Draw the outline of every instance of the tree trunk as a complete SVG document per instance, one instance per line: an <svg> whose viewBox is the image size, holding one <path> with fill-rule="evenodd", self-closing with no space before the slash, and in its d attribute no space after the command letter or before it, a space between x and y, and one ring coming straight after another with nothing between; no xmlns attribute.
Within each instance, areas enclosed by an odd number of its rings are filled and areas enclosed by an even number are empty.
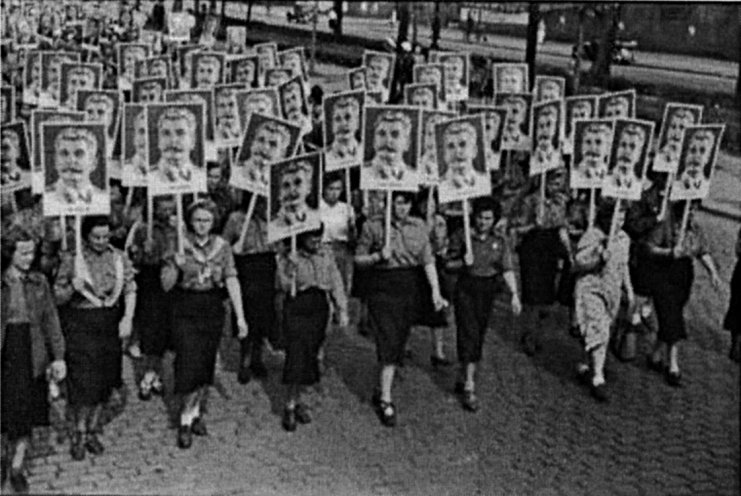
<svg viewBox="0 0 741 496"><path fill-rule="evenodd" d="M535 77L535 66L537 50L537 42L538 26L540 19L539 3L531 2L528 6L528 16L527 39L525 61L528 66L530 85L532 89Z"/></svg>
<svg viewBox="0 0 741 496"><path fill-rule="evenodd" d="M248 0L248 7L246 23L249 25L249 24L251 21L252 8L253 6L254 0Z"/></svg>
<svg viewBox="0 0 741 496"><path fill-rule="evenodd" d="M580 6L578 13L578 21L577 42L574 59L574 69L573 92L574 94L578 94L580 88L581 66L584 37L584 24L586 12L586 6Z"/></svg>
<svg viewBox="0 0 741 496"><path fill-rule="evenodd" d="M738 8L738 30L737 34L738 40L738 44L737 44L739 51L738 55L739 61L739 70L736 87L736 99L737 107L741 107L741 4Z"/></svg>
<svg viewBox="0 0 741 496"><path fill-rule="evenodd" d="M601 9L595 8L596 18L599 22L601 36L597 48L596 58L590 70L590 78L593 85L597 86L606 87L610 78L610 72L612 53L615 42L618 22L617 18L618 12L614 4Z"/></svg>
<svg viewBox="0 0 741 496"><path fill-rule="evenodd" d="M332 3L334 3L333 8L335 12L336 18L336 22L334 28L334 34L336 38L342 36L342 31L343 9L343 2L340 0L336 0Z"/></svg>
<svg viewBox="0 0 741 496"><path fill-rule="evenodd" d="M435 0L434 5L434 13L432 23L432 36L431 49L435 50L439 50L439 43L441 26L440 11L440 0Z"/></svg>
<svg viewBox="0 0 741 496"><path fill-rule="evenodd" d="M412 14L412 46L416 46L418 38L418 24L419 10L416 2L413 7Z"/></svg>
<svg viewBox="0 0 741 496"><path fill-rule="evenodd" d="M410 4L406 2L402 2L397 4L399 24L397 40L397 52L400 48L401 43L408 40L409 29L410 21Z"/></svg>
<svg viewBox="0 0 741 496"><path fill-rule="evenodd" d="M226 2L227 1L223 0L221 2L221 15L222 23L224 22L225 12L225 8Z"/></svg>
<svg viewBox="0 0 741 496"><path fill-rule="evenodd" d="M311 49L310 72L313 75L315 72L316 46L316 45L318 14L319 5L317 0L315 0L313 7L312 18L312 44Z"/></svg>

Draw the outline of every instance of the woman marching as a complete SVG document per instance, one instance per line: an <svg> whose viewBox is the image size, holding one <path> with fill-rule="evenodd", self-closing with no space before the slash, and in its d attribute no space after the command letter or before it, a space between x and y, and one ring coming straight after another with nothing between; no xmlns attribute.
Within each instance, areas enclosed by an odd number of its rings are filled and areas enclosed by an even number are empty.
<svg viewBox="0 0 741 496"><path fill-rule="evenodd" d="M283 374L283 383L289 388L282 423L285 430L294 431L298 422L305 424L311 421L309 409L300 399L301 388L318 383L320 376L318 354L325 339L329 320L331 299L339 316L340 328L348 325L347 299L341 275L334 258L331 247L322 247L323 227L317 230L300 234L297 239L298 251L280 257L278 265L278 279L281 290L287 294L284 306L284 335L286 355ZM295 287L295 296L290 295Z"/></svg>
<svg viewBox="0 0 741 496"><path fill-rule="evenodd" d="M477 364L481 361L483 344L494 298L500 290L502 277L511 294L511 303L513 314L519 315L521 307L514 270L513 253L509 239L496 233L494 227L499 219L500 213L499 204L489 197L478 198L474 203L474 229L471 239L471 253L466 252L464 236L460 231L452 238L449 256L448 269L461 269L454 295L454 303L457 333L457 353L461 367L459 380L456 384L456 393L462 395L461 400L463 408L474 413L479 409L479 404L475 391L475 376Z"/></svg>
<svg viewBox="0 0 741 496"><path fill-rule="evenodd" d="M435 263L427 227L421 219L409 217L413 194L405 192L394 192L392 200L392 220L390 224L389 245L385 244L383 220L370 220L364 223L354 261L360 266L375 268L368 280L367 295L369 315L374 327L378 361L380 365L379 384L380 388L373 397L381 422L386 426L392 427L396 425L396 410L391 397L392 388L396 367L402 364L410 329L418 315L419 300L424 290L419 283L419 271L423 268L430 286L434 309L439 311L448 304L441 296Z"/></svg>
<svg viewBox="0 0 741 496"><path fill-rule="evenodd" d="M714 262L709 252L708 243L700 226L694 221L691 209L689 213L684 237L680 239L680 234L684 208L693 208L683 202L678 202L673 205L665 219L650 234L647 241L648 253L653 257L656 270L653 279L653 298L658 324L657 340L652 353L648 358L649 369L664 373L666 382L673 387L681 387L681 372L679 366L679 343L687 338L687 334L683 311L689 299L694 278L693 259L698 258L710 274L713 287L718 288L721 282Z"/></svg>
<svg viewBox="0 0 741 496"><path fill-rule="evenodd" d="M136 286L133 267L128 257L110 244L110 220L104 216L90 216L84 218L81 225L82 246L76 247L79 252L64 255L54 287L58 305L65 305L59 309L66 341L66 359L69 369L68 380L68 400L73 414L75 429L71 444L71 455L74 460L84 460L86 451L97 456L105 450L98 437L101 429L100 417L103 406L121 381L122 365L121 340L130 337L136 302Z"/></svg>
<svg viewBox="0 0 741 496"><path fill-rule="evenodd" d="M616 232L610 239L610 231L615 203L604 203L599 210L594 227L588 229L578 242L572 270L577 276L575 291L575 315L582 342L588 361L578 365L579 376L591 381L591 395L599 401L603 402L608 400L605 383L604 371L611 329L619 310L623 290L625 291L630 309L634 303L634 293L631 281L629 268L630 238L622 229L622 219L625 212L618 212L615 226Z"/></svg>
<svg viewBox="0 0 741 496"><path fill-rule="evenodd" d="M211 233L216 224L217 206L210 200L200 200L189 206L186 217L188 232L183 241L183 252L168 256L161 274L164 291L172 291L172 343L176 356L174 365L175 383L175 393L183 396L177 442L179 448L186 449L192 445L192 435L203 436L207 435L206 425L201 415L200 407L208 386L213 383L216 356L225 319L224 298L224 286L227 291L235 312L240 339L247 338L247 326L244 316L241 293L231 248L223 238Z"/></svg>
<svg viewBox="0 0 741 496"><path fill-rule="evenodd" d="M49 425L46 374L55 382L63 380L67 372L64 359L65 345L54 300L45 276L31 269L36 253L36 241L30 233L16 225L3 233L2 249L2 319L0 348L2 352L2 392L1 401L2 445L2 485L9 473L10 482L15 494L28 492L28 485L24 472L24 462L29 448L33 425Z"/></svg>

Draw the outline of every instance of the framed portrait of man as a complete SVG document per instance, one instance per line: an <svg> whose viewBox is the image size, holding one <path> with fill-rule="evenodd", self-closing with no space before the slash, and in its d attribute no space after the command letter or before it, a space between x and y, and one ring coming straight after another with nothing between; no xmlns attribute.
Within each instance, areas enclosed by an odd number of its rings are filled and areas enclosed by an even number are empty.
<svg viewBox="0 0 741 496"><path fill-rule="evenodd" d="M470 53L445 53L438 56L438 62L443 64L444 70L445 89L446 95L445 100L449 102L454 101L463 101L467 100L469 96L470 64Z"/></svg>
<svg viewBox="0 0 741 496"><path fill-rule="evenodd" d="M156 103L164 101L164 95L167 88L167 77L145 77L147 78L134 79L132 86L132 102L137 103Z"/></svg>
<svg viewBox="0 0 741 496"><path fill-rule="evenodd" d="M620 118L625 119L631 119L635 118L635 113L636 91L633 89L623 91L608 93L599 96L598 101L598 117L616 119Z"/></svg>
<svg viewBox="0 0 741 496"><path fill-rule="evenodd" d="M137 103L125 103L123 106L121 182L125 187L146 187L148 183L147 178L149 167L148 155L149 151L148 143L149 139L146 105Z"/></svg>
<svg viewBox="0 0 741 496"><path fill-rule="evenodd" d="M192 89L190 90L166 90L164 96L164 102L198 103L203 104L206 110L205 133L206 131L206 142L214 142L213 115L214 110L213 91L209 89ZM206 160L211 160L208 156Z"/></svg>
<svg viewBox="0 0 741 496"><path fill-rule="evenodd" d="M507 109L503 107L498 107L491 105L468 104L467 107L467 114L483 114L484 120L485 156L488 171L499 170L502 140L507 113Z"/></svg>
<svg viewBox="0 0 741 496"><path fill-rule="evenodd" d="M421 111L420 107L389 105L365 105L363 128L364 162L361 168L360 185L361 189L417 191L421 180L418 163Z"/></svg>
<svg viewBox="0 0 741 496"><path fill-rule="evenodd" d="M395 65L396 56L392 53L380 52L369 50L365 50L363 54L363 66L366 67L366 89L369 91L380 91L383 97L383 101L387 102L389 97L390 89L393 79L393 73Z"/></svg>
<svg viewBox="0 0 741 496"><path fill-rule="evenodd" d="M225 54L218 52L210 52L198 51L191 54L191 89L207 88L209 89L218 84L223 84L225 77Z"/></svg>
<svg viewBox="0 0 741 496"><path fill-rule="evenodd" d="M0 124L0 191L5 195L31 186L31 170L30 153L25 123L24 121Z"/></svg>
<svg viewBox="0 0 741 496"><path fill-rule="evenodd" d="M521 94L525 93L529 93L529 73L527 64L523 63L497 63L492 65L493 77L493 85L494 97L498 94L515 93Z"/></svg>
<svg viewBox="0 0 741 496"><path fill-rule="evenodd" d="M366 89L367 85L367 81L366 68L361 66L362 67L354 68L347 72L348 86L350 90L362 89Z"/></svg>
<svg viewBox="0 0 741 496"><path fill-rule="evenodd" d="M279 118L281 117L280 104L278 92L276 88L259 88L261 89L243 90L238 91L236 96L241 125L242 130L246 129L247 123L250 115L254 113L273 116Z"/></svg>
<svg viewBox="0 0 741 496"><path fill-rule="evenodd" d="M682 148L682 142L686 126L697 125L702 122L703 106L680 103L666 103L659 135L657 152L654 158L652 169L657 172L676 173L679 163L679 155Z"/></svg>
<svg viewBox="0 0 741 496"><path fill-rule="evenodd" d="M293 77L293 78L277 87L280 99L280 105L282 117L287 120L299 124L304 134L311 132L312 126L312 122L305 92L305 87L300 77Z"/></svg>
<svg viewBox="0 0 741 496"><path fill-rule="evenodd" d="M41 61L41 51L37 50L29 50L26 53L23 69L23 86L22 99L24 104L37 106L41 90L41 74L42 70Z"/></svg>
<svg viewBox="0 0 741 496"><path fill-rule="evenodd" d="M672 186L670 197L671 201L703 199L707 197L709 193L711 178L714 171L718 156L719 148L725 128L725 124L688 125L684 131L684 137L679 160L679 165Z"/></svg>
<svg viewBox="0 0 741 496"><path fill-rule="evenodd" d="M505 108L507 112L505 120L501 144L501 150L530 150L530 136L529 132L530 118L530 114L532 103L532 94L528 93L495 93L495 106Z"/></svg>
<svg viewBox="0 0 741 496"><path fill-rule="evenodd" d="M602 188L608 171L608 165L613 137L614 119L578 119L573 123L574 129L574 143L573 158L571 162L570 185L571 189L597 189Z"/></svg>
<svg viewBox="0 0 741 496"><path fill-rule="evenodd" d="M167 88L174 87L174 79L171 67L171 60L169 55L158 55L160 56L148 57L136 62L135 76L137 79L151 77L163 77L167 79Z"/></svg>
<svg viewBox="0 0 741 496"><path fill-rule="evenodd" d="M254 45L253 48L258 57L258 76L261 87L266 85L265 79L266 71L277 66L278 65L277 56L277 43L273 42L267 42Z"/></svg>
<svg viewBox="0 0 741 496"><path fill-rule="evenodd" d="M241 139L242 128L237 98L237 94L244 86L239 83L229 83L231 84L216 85L213 89L214 106L213 119L214 135L215 146L218 148L226 148L239 146Z"/></svg>
<svg viewBox="0 0 741 496"><path fill-rule="evenodd" d="M268 198L269 211L268 234L268 242L273 242L299 234L303 232L317 230L321 225L321 221L319 209L319 200L321 196L321 153L312 153L298 156L274 163L269 166L270 172L270 182Z"/></svg>
<svg viewBox="0 0 741 496"><path fill-rule="evenodd" d="M30 136L32 175L31 182L33 194L42 194L45 187L42 159L41 124L48 122L83 122L86 114L83 112L52 109L37 109L32 111L31 116Z"/></svg>
<svg viewBox="0 0 741 496"><path fill-rule="evenodd" d="M414 83L434 84L437 89L437 101L439 110L443 110L447 108L446 99L446 95L445 66L441 63L429 63L427 64L418 64L413 67L413 79Z"/></svg>
<svg viewBox="0 0 741 496"><path fill-rule="evenodd" d="M120 115L119 115L122 98L121 93L116 90L86 90L77 90L76 110L84 112L86 116L85 121L90 122L101 122L105 124L108 148L106 152L106 158L111 159L116 134L119 132Z"/></svg>
<svg viewBox="0 0 741 496"><path fill-rule="evenodd" d="M233 164L229 185L241 189L267 197L270 183L270 164L292 157L296 153L301 131L300 127L294 123L274 116L256 113L250 113L242 140Z"/></svg>
<svg viewBox="0 0 741 496"><path fill-rule="evenodd" d="M308 73L303 45L278 52L277 55L278 64L283 68L289 70L289 76L294 77L299 76L302 81L308 81Z"/></svg>
<svg viewBox="0 0 741 496"><path fill-rule="evenodd" d="M570 155L573 151L573 138L574 122L578 119L593 119L597 117L597 107L598 95L578 95L565 98L565 111L566 115L565 124L565 132L564 153Z"/></svg>
<svg viewBox="0 0 741 496"><path fill-rule="evenodd" d="M41 52L41 91L39 97L39 106L44 107L57 107L59 104L59 96L61 81L61 67L62 63L80 63L80 54L75 52L47 51Z"/></svg>
<svg viewBox="0 0 741 496"><path fill-rule="evenodd" d="M330 172L338 169L355 166L360 166L363 160L362 129L364 101L364 90L359 89L328 95L323 98L323 116L325 157L325 171Z"/></svg>
<svg viewBox="0 0 741 496"><path fill-rule="evenodd" d="M195 24L195 19L187 12L171 12L167 15L169 39L173 42L187 42L190 40L191 30Z"/></svg>
<svg viewBox="0 0 741 496"><path fill-rule="evenodd" d="M530 134L533 138L530 159L530 175L542 174L550 170L558 168L562 165L562 144L564 109L563 100L549 100L534 104L531 115Z"/></svg>
<svg viewBox="0 0 741 496"><path fill-rule="evenodd" d="M405 105L417 106L429 110L435 110L438 108L437 95L437 86L433 83L411 83L404 86L404 101Z"/></svg>
<svg viewBox="0 0 741 496"><path fill-rule="evenodd" d="M288 81L292 78L290 69L281 67L275 67L266 70L265 75L265 87L273 87L277 88L282 84Z"/></svg>
<svg viewBox="0 0 741 496"><path fill-rule="evenodd" d="M247 30L246 26L226 26L227 42L228 47L243 47L246 45L247 37Z"/></svg>
<svg viewBox="0 0 741 496"><path fill-rule="evenodd" d="M177 58L178 88L182 90L186 89L190 89L191 76L192 70L192 55L204 48L202 46L195 44L185 44L176 47Z"/></svg>
<svg viewBox="0 0 741 496"><path fill-rule="evenodd" d="M456 118L456 112L422 109L421 117L420 146L420 184L429 186L438 184L439 180L436 143L435 140L435 125L441 122Z"/></svg>
<svg viewBox="0 0 741 496"><path fill-rule="evenodd" d="M538 75L535 78L534 85L535 101L538 102L563 99L565 96L566 81L564 77Z"/></svg>
<svg viewBox="0 0 741 496"><path fill-rule="evenodd" d="M487 170L485 154L484 123L483 115L478 114L459 117L435 124L435 144L436 148L439 179L438 193L440 203L448 203L491 194L491 177Z"/></svg>
<svg viewBox="0 0 741 496"><path fill-rule="evenodd" d="M0 124L6 124L15 120L15 87L4 85L0 87Z"/></svg>
<svg viewBox="0 0 741 496"><path fill-rule="evenodd" d="M202 103L178 102L176 103L147 103L148 149L149 170L147 176L148 187L153 195L188 192L203 192L207 190L205 158L205 121L206 111Z"/></svg>
<svg viewBox="0 0 741 496"><path fill-rule="evenodd" d="M374 104L379 105L383 104L383 96L382 92L378 91L365 91L365 105Z"/></svg>
<svg viewBox="0 0 741 496"><path fill-rule="evenodd" d="M105 155L107 137L104 123L46 122L41 127L42 166L45 180L45 186L43 194L43 212L45 216L109 215L110 211L110 201L107 166Z"/></svg>
<svg viewBox="0 0 741 496"><path fill-rule="evenodd" d="M130 43L118 43L117 48L117 53L118 81L119 89L123 90L130 89L133 81L136 77L136 62L143 60L150 56L150 46L144 43L132 42Z"/></svg>
<svg viewBox="0 0 741 496"><path fill-rule="evenodd" d="M259 87L258 69L259 63L258 55L244 55L233 59L229 62L230 76L230 81L233 83L239 83L245 85L246 89L250 89Z"/></svg>
<svg viewBox="0 0 741 496"><path fill-rule="evenodd" d="M652 143L654 127L654 122L650 121L631 119L616 119L615 124L607 175L601 192L604 196L636 201L640 199L642 191L642 183L645 176L647 159Z"/></svg>
<svg viewBox="0 0 741 496"><path fill-rule="evenodd" d="M76 109L76 91L84 89L101 89L103 68L101 64L89 63L61 63L61 75L59 101L62 106L69 109Z"/></svg>

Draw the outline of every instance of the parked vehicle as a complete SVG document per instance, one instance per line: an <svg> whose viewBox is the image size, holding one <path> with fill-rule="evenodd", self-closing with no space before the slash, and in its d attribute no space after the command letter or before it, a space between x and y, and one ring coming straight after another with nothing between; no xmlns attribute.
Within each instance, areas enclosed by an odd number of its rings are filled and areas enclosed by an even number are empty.
<svg viewBox="0 0 741 496"><path fill-rule="evenodd" d="M611 57L612 63L627 65L631 64L635 62L635 51L638 45L637 41L633 40L621 40L616 40L612 50ZM599 40L591 40L583 43L582 50L582 57L593 62L596 60L599 44ZM576 58L577 52L577 47L575 44L572 50L572 56Z"/></svg>

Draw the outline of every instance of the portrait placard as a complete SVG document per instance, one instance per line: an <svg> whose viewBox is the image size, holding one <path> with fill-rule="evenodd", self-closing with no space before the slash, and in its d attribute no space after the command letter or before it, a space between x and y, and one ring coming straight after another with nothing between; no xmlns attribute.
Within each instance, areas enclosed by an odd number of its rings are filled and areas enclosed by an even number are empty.
<svg viewBox="0 0 741 496"><path fill-rule="evenodd" d="M231 46L238 46L243 47L246 45L247 37L247 30L246 26L226 26L227 39L227 43Z"/></svg>
<svg viewBox="0 0 741 496"><path fill-rule="evenodd" d="M156 103L164 101L164 94L167 89L167 77L145 77L147 78L134 79L132 86L132 103Z"/></svg>
<svg viewBox="0 0 741 496"><path fill-rule="evenodd" d="M185 45L181 45L177 47L177 63L178 81L179 89L189 89L190 85L192 69L192 55L202 49L201 45L193 44L187 44Z"/></svg>
<svg viewBox="0 0 741 496"><path fill-rule="evenodd" d="M482 113L455 118L435 124L435 141L437 156L439 180L438 192L440 204L464 200L476 197L491 195L491 177L487 170L485 154L484 121Z"/></svg>
<svg viewBox="0 0 741 496"><path fill-rule="evenodd" d="M77 90L84 89L101 89L102 83L102 75L103 69L102 64L92 63L65 63L61 63L61 75L59 101L62 106L68 109L75 109L77 100L76 95Z"/></svg>
<svg viewBox="0 0 741 496"><path fill-rule="evenodd" d="M213 89L213 96L215 108L213 114L214 140L216 148L226 148L239 146L241 139L242 129L237 98L237 92L243 91L244 85L237 83L229 83L231 84L216 85Z"/></svg>
<svg viewBox="0 0 741 496"><path fill-rule="evenodd" d="M598 114L599 118L610 118L615 119L620 118L627 119L631 119L635 118L635 113L636 91L633 89L623 91L608 93L598 96Z"/></svg>
<svg viewBox="0 0 741 496"><path fill-rule="evenodd" d="M613 139L614 119L578 119L573 123L574 129L574 143L573 158L571 162L570 185L571 189L597 189L602 188L608 169L608 163Z"/></svg>
<svg viewBox="0 0 741 496"><path fill-rule="evenodd" d="M290 71L290 77L300 76L302 81L308 81L308 70L306 62L305 52L303 46L300 46L277 52L278 63L281 67Z"/></svg>
<svg viewBox="0 0 741 496"><path fill-rule="evenodd" d="M709 193L711 179L717 160L720 145L725 128L725 124L705 124L688 126L684 129L684 138L679 159L679 164L670 194L670 200L674 201L681 200L705 199Z"/></svg>
<svg viewBox="0 0 741 496"><path fill-rule="evenodd" d="M296 152L300 136L301 130L295 123L272 116L255 113L250 113L240 146L233 164L229 185L241 189L265 196L268 195L270 173L269 164L292 157Z"/></svg>
<svg viewBox="0 0 741 496"><path fill-rule="evenodd" d="M118 86L122 90L126 90L131 89L131 85L136 76L136 62L147 58L150 54L150 46L144 43L118 43L117 48Z"/></svg>
<svg viewBox="0 0 741 496"><path fill-rule="evenodd" d="M297 76L282 84L278 88L282 118L301 126L303 135L312 131L312 122L305 92L305 87L301 78Z"/></svg>
<svg viewBox="0 0 741 496"><path fill-rule="evenodd" d="M427 64L421 64L413 66L413 79L414 83L419 83L434 84L437 89L437 95L438 109L443 110L447 109L446 96L445 66L441 63L429 63Z"/></svg>
<svg viewBox="0 0 741 496"><path fill-rule="evenodd" d="M59 104L59 94L61 82L61 65L65 62L74 62L76 63L80 61L80 54L75 52L45 51L41 53L41 91L39 97L39 106L44 107L57 107Z"/></svg>
<svg viewBox="0 0 741 496"><path fill-rule="evenodd" d="M421 184L429 186L438 184L439 180L436 144L435 139L435 125L441 122L455 118L456 112L423 109L421 114L420 137L420 164Z"/></svg>
<svg viewBox="0 0 741 496"><path fill-rule="evenodd" d="M495 98L499 94L516 93L520 94L529 93L529 71L527 63L497 63L492 65L493 77L493 89Z"/></svg>
<svg viewBox="0 0 741 496"><path fill-rule="evenodd" d="M366 89L367 85L367 81L366 68L361 66L362 67L354 68L347 72L348 83L348 87L352 90L361 89Z"/></svg>
<svg viewBox="0 0 741 496"><path fill-rule="evenodd" d="M30 153L25 122L18 121L0 125L0 148L2 152L0 156L0 191L5 195L31 186L31 170Z"/></svg>
<svg viewBox="0 0 741 496"><path fill-rule="evenodd" d="M347 91L325 96L323 100L323 116L325 159L325 172L330 172L338 169L355 166L360 166L363 160L362 132L363 112L365 97L365 90L360 90Z"/></svg>
<svg viewBox="0 0 741 496"><path fill-rule="evenodd" d="M618 118L615 122L614 132L607 174L602 191L603 196L638 201L641 196L643 179L645 175L648 154L651 149L654 127L654 122L642 120Z"/></svg>
<svg viewBox="0 0 741 496"><path fill-rule="evenodd" d="M105 155L107 137L104 123L46 122L41 125L42 168L45 181L43 196L43 216L59 216L106 215L110 214L110 199L107 166Z"/></svg>
<svg viewBox="0 0 741 496"><path fill-rule="evenodd" d="M378 91L365 91L365 105L374 104L379 105L383 104L383 96L382 92Z"/></svg>
<svg viewBox="0 0 741 496"><path fill-rule="evenodd" d="M246 88L257 88L259 85L258 71L259 61L257 55L244 55L233 59L228 62L229 66L230 81L233 83L240 83L246 86Z"/></svg>
<svg viewBox="0 0 741 496"><path fill-rule="evenodd" d="M565 134L564 153L570 156L573 152L573 138L574 122L578 119L593 119L597 117L597 107L598 95L579 95L565 98L565 110L566 114L565 125Z"/></svg>
<svg viewBox="0 0 741 496"><path fill-rule="evenodd" d="M12 86L6 86L4 85L0 87L0 124L6 124L15 120L15 88Z"/></svg>
<svg viewBox="0 0 741 496"><path fill-rule="evenodd" d="M319 209L319 200L321 196L321 153L312 153L294 157L287 160L277 162L270 164L270 181L268 201L270 215L268 226L268 242L275 242L301 233L318 229L321 225L321 221Z"/></svg>
<svg viewBox="0 0 741 496"><path fill-rule="evenodd" d="M265 86L265 80L266 71L277 66L277 43L273 42L255 44L253 48L258 57L258 77L260 86Z"/></svg>
<svg viewBox="0 0 741 496"><path fill-rule="evenodd" d="M265 87L278 87L286 82L292 78L290 69L279 67L275 67L265 70Z"/></svg>
<svg viewBox="0 0 741 496"><path fill-rule="evenodd" d="M194 26L195 19L187 12L168 12L168 29L170 41L177 42L188 42L190 39L191 30Z"/></svg>
<svg viewBox="0 0 741 496"><path fill-rule="evenodd" d="M393 79L393 73L395 65L396 56L391 53L380 52L368 50L365 50L363 54L363 66L366 67L366 89L369 91L380 91L384 102L388 101L391 86Z"/></svg>
<svg viewBox="0 0 741 496"><path fill-rule="evenodd" d="M213 115L213 92L209 89L193 89L191 90L166 90L164 96L164 102L171 102L201 103L205 106L206 112L206 120L205 124L206 132L206 142L214 142ZM205 160L211 160L208 156Z"/></svg>
<svg viewBox="0 0 741 496"><path fill-rule="evenodd" d="M437 93L437 86L433 83L413 83L405 85L404 90L404 103L407 105L417 106L425 109L434 110L438 108Z"/></svg>
<svg viewBox="0 0 741 496"><path fill-rule="evenodd" d="M528 93L495 93L495 106L505 108L507 112L503 132L501 146L501 150L530 150L530 137L529 133L530 117L530 113L532 101L532 94Z"/></svg>
<svg viewBox="0 0 741 496"><path fill-rule="evenodd" d="M167 88L174 86L174 79L171 67L171 61L169 55L159 55L161 56L148 57L142 60L137 60L136 63L135 75L137 79L152 77L163 77L167 79Z"/></svg>
<svg viewBox="0 0 741 496"><path fill-rule="evenodd" d="M120 106L123 99L121 93L116 90L91 90L85 89L76 91L77 98L75 110L85 112L86 116L85 121L92 122L102 122L106 125L107 143L108 147L107 151L106 158L111 159L116 134L119 130L120 114Z"/></svg>
<svg viewBox="0 0 741 496"><path fill-rule="evenodd" d="M146 105L135 103L125 103L123 107L122 154L121 177L122 184L127 187L144 187L148 186L147 177L149 166L148 155L149 151L148 147L149 135L148 130Z"/></svg>
<svg viewBox="0 0 741 496"><path fill-rule="evenodd" d="M49 109L32 110L31 116L30 137L32 164L32 176L31 181L33 194L42 194L45 188L45 182L42 165L41 125L46 122L80 122L84 121L85 116L84 112Z"/></svg>
<svg viewBox="0 0 741 496"><path fill-rule="evenodd" d="M562 165L562 151L561 147L563 131L564 105L563 100L549 100L534 104L531 115L530 132L532 143L529 172L531 176L544 173L550 170L558 168Z"/></svg>
<svg viewBox="0 0 741 496"><path fill-rule="evenodd" d="M500 154L503 134L507 113L507 109L503 107L498 107L490 105L469 104L467 107L467 114L483 114L484 118L485 134L485 151L487 169L491 171L500 169Z"/></svg>
<svg viewBox="0 0 741 496"><path fill-rule="evenodd" d="M223 83L225 78L225 54L218 52L210 52L198 51L191 54L191 74L190 85L191 89L207 88L210 89L215 85Z"/></svg>
<svg viewBox="0 0 741 496"><path fill-rule="evenodd" d="M658 142L658 149L654 159L652 169L657 172L676 173L679 165L679 156L682 146L684 131L687 126L700 124L702 120L703 106L680 103L667 103L665 107Z"/></svg>
<svg viewBox="0 0 741 496"><path fill-rule="evenodd" d="M190 192L207 192L205 157L205 129L206 109L202 103L179 102L177 103L147 103L148 149L149 170L147 176L148 185L152 195Z"/></svg>
<svg viewBox="0 0 741 496"><path fill-rule="evenodd" d="M29 105L37 105L39 100L41 89L41 75L42 71L41 60L41 51L35 50L28 50L26 54L23 72L23 96L22 94L23 103Z"/></svg>
<svg viewBox="0 0 741 496"><path fill-rule="evenodd" d="M279 118L281 117L280 105L278 92L276 88L263 88L259 89L245 90L238 91L236 96L242 130L246 129L248 119L250 114L255 113L273 116Z"/></svg>
<svg viewBox="0 0 741 496"><path fill-rule="evenodd" d="M439 55L438 60L444 67L445 90L446 94L445 100L449 102L456 101L464 101L469 98L470 62L470 53L446 53Z"/></svg>
<svg viewBox="0 0 741 496"><path fill-rule="evenodd" d="M536 75L534 83L535 102L564 99L565 95L566 81L564 77L552 76Z"/></svg>
<svg viewBox="0 0 741 496"><path fill-rule="evenodd" d="M361 168L360 189L417 191L421 180L421 172L418 167L419 142L421 111L420 107L389 105L365 105L363 128L364 162Z"/></svg>

